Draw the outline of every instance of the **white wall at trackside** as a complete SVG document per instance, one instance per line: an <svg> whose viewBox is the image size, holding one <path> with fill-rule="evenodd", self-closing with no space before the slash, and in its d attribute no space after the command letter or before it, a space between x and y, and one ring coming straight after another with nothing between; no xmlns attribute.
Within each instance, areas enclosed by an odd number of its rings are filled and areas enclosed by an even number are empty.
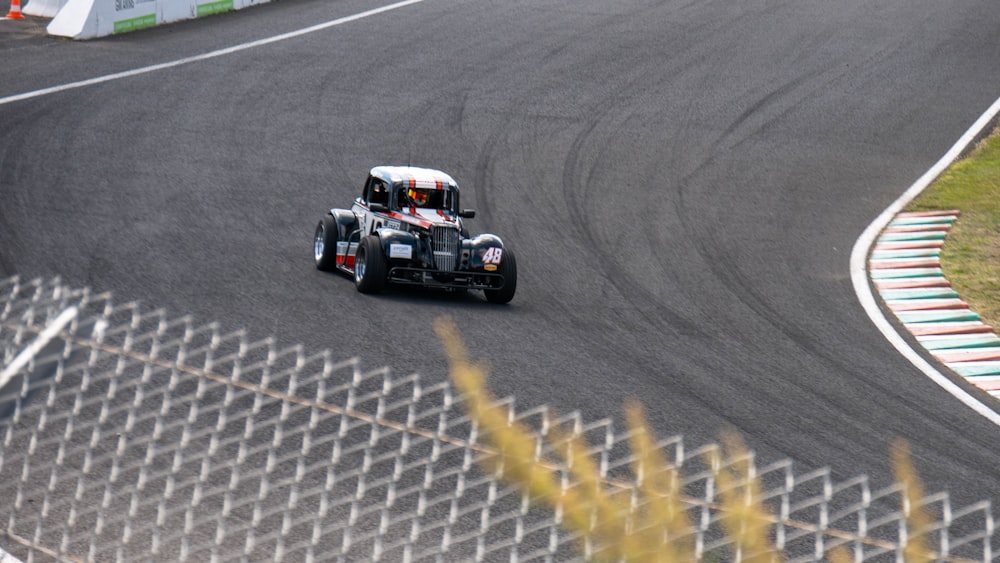
<svg viewBox="0 0 1000 563"><path fill-rule="evenodd" d="M65 4L67 0L28 0L28 3L22 2L22 13L33 16L49 18L53 18ZM1 558L0 563L4 563Z"/></svg>
<svg viewBox="0 0 1000 563"><path fill-rule="evenodd" d="M185 19L189 19L264 3L271 0L31 0L25 4L23 12L29 15L53 18L47 27L48 34L76 39L87 39L127 32Z"/></svg>

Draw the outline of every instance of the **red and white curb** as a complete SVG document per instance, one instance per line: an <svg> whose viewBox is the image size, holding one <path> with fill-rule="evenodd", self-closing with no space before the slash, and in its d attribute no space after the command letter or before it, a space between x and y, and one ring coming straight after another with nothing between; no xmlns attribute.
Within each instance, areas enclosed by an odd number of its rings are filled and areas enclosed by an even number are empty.
<svg viewBox="0 0 1000 563"><path fill-rule="evenodd" d="M948 230L958 218L959 211L905 212L897 214L877 239L868 261L868 270L873 284L887 307L901 323L932 356L971 383L1000 399L1000 339L992 327L982 322L979 315L970 308L951 287L941 268L940 250Z"/></svg>

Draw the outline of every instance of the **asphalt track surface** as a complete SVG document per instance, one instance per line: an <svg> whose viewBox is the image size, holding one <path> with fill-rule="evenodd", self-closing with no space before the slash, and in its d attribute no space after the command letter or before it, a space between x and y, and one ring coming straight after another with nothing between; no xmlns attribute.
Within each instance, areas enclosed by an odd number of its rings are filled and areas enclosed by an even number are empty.
<svg viewBox="0 0 1000 563"><path fill-rule="evenodd" d="M745 1L547 0L502 2L427 0L406 7L272 44L151 73L0 105L0 275L51 276L181 315L320 351L438 380L446 377L443 349L430 330L434 317L454 318L474 355L492 366L491 387L526 407L544 404L591 419L620 418L626 399L641 398L659 435L683 434L689 445L715 441L723 428L737 428L762 460L792 458L801 470L829 466L838 480L867 473L877 485L889 482L889 443L906 438L928 491L949 490L957 507L986 498L1000 503L1000 430L927 379L884 340L857 302L848 270L851 247L868 224L939 158L999 94L1000 12L989 2L770 0ZM315 270L310 253L314 226L326 208L350 206L370 165L407 162L447 170L463 188L463 206L478 209L471 231L497 233L518 253L519 291L509 306L491 306L480 296L397 290L375 297L358 294L348 278ZM0 22L0 98L204 53L355 14L381 5L369 0L283 0L275 4L111 38L80 42L44 37L39 22Z"/></svg>

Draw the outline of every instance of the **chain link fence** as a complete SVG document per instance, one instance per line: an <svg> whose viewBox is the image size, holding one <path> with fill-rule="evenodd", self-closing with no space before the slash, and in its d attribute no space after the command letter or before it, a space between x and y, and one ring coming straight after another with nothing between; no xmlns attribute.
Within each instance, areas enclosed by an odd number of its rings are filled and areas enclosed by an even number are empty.
<svg viewBox="0 0 1000 563"><path fill-rule="evenodd" d="M560 527L560 518L482 472L475 459L487 450L449 383L425 383L418 374L396 375L384 368L366 370L360 359L338 359L328 352L310 353L298 346L281 348L271 340L250 342L244 334L132 304L115 305L110 295L67 287L58 279L23 280L15 276L0 283L0 547L22 561L562 561L582 558L578 539ZM856 561L899 560L907 532L899 487L874 490L864 476L836 483L827 470L796 473L790 460L761 466L751 460L751 477L760 481L766 504L775 516L774 543L794 561L819 560L835 546L845 546ZM738 559L720 525L717 486L703 454L717 445L688 448L680 436L660 443L680 472L697 550L706 560ZM944 493L927 496L921 504L936 518L931 534L938 560L993 560L994 524L989 501L954 509ZM530 425L541 438L557 425L587 439L608 486L632 486L627 433L616 433L609 421L585 422L575 415L556 417L544 406L512 411L511 419ZM564 471L564 486L572 486L570 474ZM537 455L550 454L541 444Z"/></svg>

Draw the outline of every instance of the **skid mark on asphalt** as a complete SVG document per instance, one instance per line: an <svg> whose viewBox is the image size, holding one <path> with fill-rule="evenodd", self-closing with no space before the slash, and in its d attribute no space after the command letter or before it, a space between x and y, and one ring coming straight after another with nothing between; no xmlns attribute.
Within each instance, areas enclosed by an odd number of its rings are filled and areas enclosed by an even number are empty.
<svg viewBox="0 0 1000 563"><path fill-rule="evenodd" d="M173 68L183 65L207 60L298 37L408 6L421 3L426 0L403 0L403 1L332 20L301 29L270 37L172 61L65 84L0 98L0 105L3 105L65 91Z"/></svg>
<svg viewBox="0 0 1000 563"><path fill-rule="evenodd" d="M958 218L959 210L930 212L900 213L888 225L877 240L868 263L872 281L886 305L903 325L932 356L969 382L1000 399L1000 339L991 326L982 322L979 315L952 289L941 268L940 251L948 231Z"/></svg>

